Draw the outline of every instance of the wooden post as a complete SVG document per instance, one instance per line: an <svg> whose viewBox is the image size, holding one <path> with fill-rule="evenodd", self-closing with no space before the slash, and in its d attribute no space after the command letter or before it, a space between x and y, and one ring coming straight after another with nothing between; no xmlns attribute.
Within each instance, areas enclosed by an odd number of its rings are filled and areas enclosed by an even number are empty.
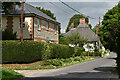
<svg viewBox="0 0 120 80"><path fill-rule="evenodd" d="M98 23L96 26L96 34L98 37Z"/></svg>
<svg viewBox="0 0 120 80"><path fill-rule="evenodd" d="M21 7L21 24L20 37L20 41L23 42L23 19L24 7L24 0L22 0Z"/></svg>

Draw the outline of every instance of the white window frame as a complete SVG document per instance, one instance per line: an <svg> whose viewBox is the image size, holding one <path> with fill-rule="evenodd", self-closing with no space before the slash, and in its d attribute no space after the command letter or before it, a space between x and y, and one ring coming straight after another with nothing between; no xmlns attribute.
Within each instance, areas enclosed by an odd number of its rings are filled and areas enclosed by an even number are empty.
<svg viewBox="0 0 120 80"><path fill-rule="evenodd" d="M54 33L57 34L56 31L56 24L54 24Z"/></svg>
<svg viewBox="0 0 120 80"><path fill-rule="evenodd" d="M39 18L38 21L38 30L41 30L41 24L40 26L41 22Z"/></svg>
<svg viewBox="0 0 120 80"><path fill-rule="evenodd" d="M21 27L21 18L19 18L19 30ZM23 30L25 27L25 18L23 18Z"/></svg>

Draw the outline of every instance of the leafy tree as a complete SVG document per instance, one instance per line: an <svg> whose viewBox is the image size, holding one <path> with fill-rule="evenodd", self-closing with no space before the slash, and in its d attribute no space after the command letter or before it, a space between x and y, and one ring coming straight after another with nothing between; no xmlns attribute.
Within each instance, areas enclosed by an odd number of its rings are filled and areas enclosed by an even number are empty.
<svg viewBox="0 0 120 80"><path fill-rule="evenodd" d="M82 37L79 33L75 32L73 33L70 34L72 35L67 36L67 38L70 44L72 44L76 46L76 48L79 43L79 47L83 47L83 44L88 40L86 38Z"/></svg>
<svg viewBox="0 0 120 80"><path fill-rule="evenodd" d="M56 20L56 17L54 15L54 13L53 13L49 10L39 7L36 7L36 8L44 13L53 19Z"/></svg>
<svg viewBox="0 0 120 80"><path fill-rule="evenodd" d="M75 28L79 25L80 21L80 18L85 18L86 23L88 24L89 22L88 18L80 14L76 14L72 16L69 21L66 31L67 33L69 30L69 26L70 28L71 23L74 23L74 28ZM89 26L91 27L90 23Z"/></svg>
<svg viewBox="0 0 120 80"><path fill-rule="evenodd" d="M3 13L9 14L8 9L12 10L11 9L13 8L12 5L19 5L20 7L20 2L3 2L2 5Z"/></svg>
<svg viewBox="0 0 120 80"><path fill-rule="evenodd" d="M59 44L61 44L68 45L69 43L67 39L64 35L60 34L59 37Z"/></svg>
<svg viewBox="0 0 120 80"><path fill-rule="evenodd" d="M92 25L90 24L88 24L90 29L92 29Z"/></svg>
<svg viewBox="0 0 120 80"><path fill-rule="evenodd" d="M112 51L116 52L118 54L117 59L117 63L118 67L117 68L119 72L120 75L120 2L118 5L109 10L108 11L104 16L102 23L102 25L103 26L99 27L98 35L99 33L100 39L101 41L104 46Z"/></svg>
<svg viewBox="0 0 120 80"><path fill-rule="evenodd" d="M96 26L94 26L95 27L91 30L95 33L96 33Z"/></svg>

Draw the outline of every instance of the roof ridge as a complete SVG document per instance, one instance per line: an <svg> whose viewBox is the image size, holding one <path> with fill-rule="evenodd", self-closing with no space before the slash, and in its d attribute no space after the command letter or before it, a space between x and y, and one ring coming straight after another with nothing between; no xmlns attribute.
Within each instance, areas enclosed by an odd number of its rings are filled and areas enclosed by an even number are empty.
<svg viewBox="0 0 120 80"><path fill-rule="evenodd" d="M24 3L27 5L34 8L35 9L43 14L48 17L53 21L53 20L57 22L58 21L54 19L49 16L36 8L36 7L27 3ZM35 13L36 13L36 12L35 11Z"/></svg>

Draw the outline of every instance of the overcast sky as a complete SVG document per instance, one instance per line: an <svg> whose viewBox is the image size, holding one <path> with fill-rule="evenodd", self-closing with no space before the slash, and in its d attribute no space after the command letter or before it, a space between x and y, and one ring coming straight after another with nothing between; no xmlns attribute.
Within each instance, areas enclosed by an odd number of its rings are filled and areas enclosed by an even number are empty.
<svg viewBox="0 0 120 80"><path fill-rule="evenodd" d="M89 0L89 3L88 0L84 0L84 2L83 2L80 0L72 0L71 2L67 2L67 0L65 1L66 0L61 0L63 1L67 4L69 5L81 13L91 17L96 19L93 19L89 18L89 24L92 24L92 28L93 27L97 24L98 24L99 19L99 15L101 18L102 19L104 15L108 10L109 9L110 9L116 5L117 5L117 4L119 0L100 0L102 1L98 0ZM34 0L34 2L31 2L30 0L26 2L34 6L44 7L46 9L51 10L52 13L54 13L57 19L57 21L61 23L61 32L64 33L70 19L74 14L78 14L78 13L72 10L64 5L60 2L58 1L60 0L42 0L46 2L39 1L41 0L37 1L39 0ZM51 2L53 3L50 3Z"/></svg>

